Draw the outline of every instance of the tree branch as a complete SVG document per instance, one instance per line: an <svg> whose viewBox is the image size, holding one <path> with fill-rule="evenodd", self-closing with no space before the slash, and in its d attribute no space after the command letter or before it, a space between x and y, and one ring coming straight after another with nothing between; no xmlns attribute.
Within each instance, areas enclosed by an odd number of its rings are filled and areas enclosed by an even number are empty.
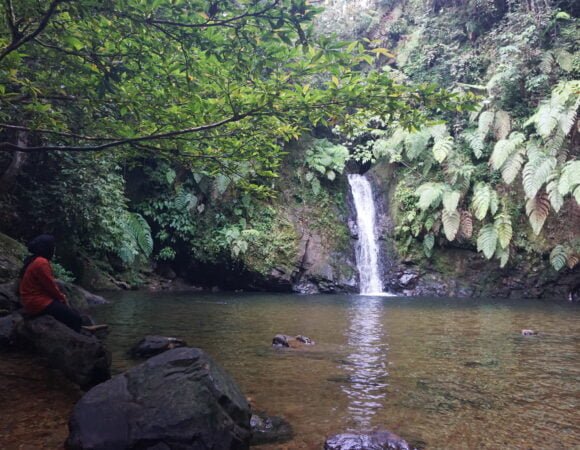
<svg viewBox="0 0 580 450"><path fill-rule="evenodd" d="M280 0L273 0L275 1L261 10L253 13L248 12L227 19L214 21L210 19L205 22L196 24L192 23L184 23L175 21L151 18L147 18L144 22L148 24L166 25L187 28L204 28L220 26L227 26L242 19L252 17L261 17L269 11L275 8L278 4Z"/></svg>
<svg viewBox="0 0 580 450"><path fill-rule="evenodd" d="M21 35L20 31L17 28L15 23L12 24L12 42L0 52L0 61L6 57L6 56L37 36L45 29L53 15L55 14L59 4L69 0L52 0L47 10L42 17L36 29L27 35ZM11 1L7 0L9 6L11 9Z"/></svg>
<svg viewBox="0 0 580 450"><path fill-rule="evenodd" d="M35 129L27 127L0 123L0 128L24 131L31 133L44 134L49 134L64 137L70 138L74 138L89 141L117 141L113 138L98 137L82 135L71 133L61 132L49 130L41 129ZM4 143L0 143L0 147L1 145Z"/></svg>
<svg viewBox="0 0 580 450"><path fill-rule="evenodd" d="M0 142L0 151L10 152L19 151L27 153L35 153L49 151L92 152L105 150L114 147L148 141L167 139L186 134L195 133L217 128L226 124L239 121L256 113L257 109L243 114L234 115L220 121L200 126L174 131L131 138L115 140L102 144L93 146L42 146L30 147L22 146L9 142Z"/></svg>

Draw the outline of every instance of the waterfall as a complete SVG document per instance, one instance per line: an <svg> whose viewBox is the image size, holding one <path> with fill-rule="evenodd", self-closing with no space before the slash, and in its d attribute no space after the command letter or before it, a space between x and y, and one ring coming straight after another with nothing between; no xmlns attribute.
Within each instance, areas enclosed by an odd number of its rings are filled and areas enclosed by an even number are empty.
<svg viewBox="0 0 580 450"><path fill-rule="evenodd" d="M349 174L348 178L354 200L357 219L358 235L358 241L356 251L357 266L359 273L361 294L378 294L382 293L383 289L379 271L379 251L375 231L375 209L371 186L369 182L364 176L356 174Z"/></svg>

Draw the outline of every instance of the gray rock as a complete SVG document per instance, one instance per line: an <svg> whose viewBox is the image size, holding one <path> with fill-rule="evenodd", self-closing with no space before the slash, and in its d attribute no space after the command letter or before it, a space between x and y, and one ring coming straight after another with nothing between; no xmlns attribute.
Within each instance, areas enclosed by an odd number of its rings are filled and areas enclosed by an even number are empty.
<svg viewBox="0 0 580 450"><path fill-rule="evenodd" d="M400 276L399 281L402 286L407 287L413 282L416 281L419 276L417 273L413 272L405 272Z"/></svg>
<svg viewBox="0 0 580 450"><path fill-rule="evenodd" d="M299 347L303 345L314 345L315 343L313 340L305 336L299 335L294 337L287 335L282 334L278 334L273 338L272 342L272 346L277 347L286 347L295 348Z"/></svg>
<svg viewBox="0 0 580 450"><path fill-rule="evenodd" d="M289 422L280 417L274 416L269 416L259 413L252 414L250 423L252 431L251 445L257 445L277 443L282 443L291 440L294 435L292 428Z"/></svg>
<svg viewBox="0 0 580 450"><path fill-rule="evenodd" d="M0 318L0 350L13 344L17 338L17 334L16 332L17 328L23 319L21 315L15 312L7 316Z"/></svg>
<svg viewBox="0 0 580 450"><path fill-rule="evenodd" d="M17 294L15 282L10 282L8 283L0 284L0 309L5 310L11 312L16 310L21 307L19 299Z"/></svg>
<svg viewBox="0 0 580 450"><path fill-rule="evenodd" d="M239 450L248 448L251 434L249 405L233 380L203 350L192 348L179 348L162 353L94 388L85 394L75 407L69 422L70 433L66 443L67 450L167 449L178 450L192 449Z"/></svg>
<svg viewBox="0 0 580 450"><path fill-rule="evenodd" d="M35 349L46 358L51 366L62 371L67 378L78 385L83 389L87 389L110 378L110 368L111 358L109 353L96 337L77 333L51 316L42 316L37 318L23 321L17 328L18 337L32 344Z"/></svg>
<svg viewBox="0 0 580 450"><path fill-rule="evenodd" d="M128 352L129 356L136 359L141 358L148 358L171 349L188 346L185 341L173 337L155 336L146 336L145 338L135 344Z"/></svg>
<svg viewBox="0 0 580 450"><path fill-rule="evenodd" d="M412 448L407 442L397 435L388 431L378 431L365 434L343 434L335 435L327 439L324 446L324 450L412 450Z"/></svg>

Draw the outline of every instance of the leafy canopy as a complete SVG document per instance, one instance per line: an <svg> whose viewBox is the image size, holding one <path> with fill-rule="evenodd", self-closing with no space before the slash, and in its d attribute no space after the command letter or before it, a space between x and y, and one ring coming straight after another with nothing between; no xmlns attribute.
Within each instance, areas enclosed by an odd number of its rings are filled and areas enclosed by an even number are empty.
<svg viewBox="0 0 580 450"><path fill-rule="evenodd" d="M298 137L309 126L355 120L358 108L366 108L383 117L395 117L405 127L420 125L430 110L454 107L454 96L429 85L409 86L394 83L385 72L370 69L384 49L368 49L362 44L312 38L311 20L319 10L303 0L229 0L218 2L203 0L54 0L48 4L34 0L1 3L0 42L0 150L16 152L120 150L125 154L149 154L176 159L242 180L272 175L281 153L280 141ZM437 152L437 159L443 158L448 149L446 141Z"/></svg>

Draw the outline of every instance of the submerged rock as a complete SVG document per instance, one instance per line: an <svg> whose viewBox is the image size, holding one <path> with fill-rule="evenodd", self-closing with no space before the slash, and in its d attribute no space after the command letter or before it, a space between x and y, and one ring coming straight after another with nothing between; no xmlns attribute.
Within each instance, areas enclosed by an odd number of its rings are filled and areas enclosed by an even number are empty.
<svg viewBox="0 0 580 450"><path fill-rule="evenodd" d="M194 348L180 348L165 352L148 360L142 364L95 387L83 396L74 409L69 422L70 433L65 446L68 450L162 449L192 449L239 450L248 448L251 434L249 405L237 386L227 373L220 367L202 350Z"/></svg>
<svg viewBox="0 0 580 450"><path fill-rule="evenodd" d="M327 439L324 446L324 450L413 450L413 448L403 439L397 435L388 431L379 431L366 434L352 434L350 433L335 435Z"/></svg>
<svg viewBox="0 0 580 450"><path fill-rule="evenodd" d="M259 445L269 443L280 443L288 441L292 439L294 434L290 423L280 417L274 416L270 416L260 413L253 413L250 420L252 432L251 445Z"/></svg>
<svg viewBox="0 0 580 450"><path fill-rule="evenodd" d="M88 389L110 378L110 370L111 358L109 353L96 337L77 333L51 316L43 316L30 320L25 320L19 324L16 331L19 339L21 338L30 343L41 354L45 357L51 366L62 371L67 378L78 385L83 389Z"/></svg>
<svg viewBox="0 0 580 450"><path fill-rule="evenodd" d="M534 336L538 335L538 332L534 330L530 329L523 329L521 332L522 336Z"/></svg>
<svg viewBox="0 0 580 450"><path fill-rule="evenodd" d="M128 352L129 356L136 359L141 358L148 358L172 349L187 346L187 343L183 340L172 337L156 336L146 336L145 338L135 344Z"/></svg>
<svg viewBox="0 0 580 450"><path fill-rule="evenodd" d="M302 335L298 335L294 337L287 335L279 334L274 337L272 341L272 345L276 347L282 347L297 348L303 345L313 345L316 343L308 337Z"/></svg>

